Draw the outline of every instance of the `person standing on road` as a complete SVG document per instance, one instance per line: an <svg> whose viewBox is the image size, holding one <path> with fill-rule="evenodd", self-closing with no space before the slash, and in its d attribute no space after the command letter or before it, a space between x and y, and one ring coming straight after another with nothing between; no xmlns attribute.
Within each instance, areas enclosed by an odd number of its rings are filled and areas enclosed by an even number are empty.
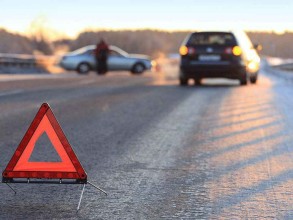
<svg viewBox="0 0 293 220"><path fill-rule="evenodd" d="M107 64L107 60L109 51L109 47L102 38L101 40L96 46L95 53L96 62L97 74L104 74L108 71Z"/></svg>

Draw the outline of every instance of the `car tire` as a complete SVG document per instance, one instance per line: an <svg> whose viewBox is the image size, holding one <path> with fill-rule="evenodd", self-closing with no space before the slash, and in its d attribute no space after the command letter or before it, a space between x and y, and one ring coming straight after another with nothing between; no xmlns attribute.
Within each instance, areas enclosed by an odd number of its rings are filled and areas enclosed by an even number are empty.
<svg viewBox="0 0 293 220"><path fill-rule="evenodd" d="M97 72L98 75L106 75L107 73L107 71L103 71L105 72Z"/></svg>
<svg viewBox="0 0 293 220"><path fill-rule="evenodd" d="M250 76L250 81L253 85L254 84L257 82L257 74L254 74Z"/></svg>
<svg viewBox="0 0 293 220"><path fill-rule="evenodd" d="M239 79L241 87L243 85L247 85L247 80L248 76L247 78L247 72L245 71L240 71L239 74L240 78Z"/></svg>
<svg viewBox="0 0 293 220"><path fill-rule="evenodd" d="M188 79L186 78L180 77L179 80L180 85L183 86L187 86L188 84Z"/></svg>
<svg viewBox="0 0 293 220"><path fill-rule="evenodd" d="M247 85L247 79L246 78L242 78L241 80L240 78L240 85Z"/></svg>
<svg viewBox="0 0 293 220"><path fill-rule="evenodd" d="M201 85L201 79L194 79L194 85Z"/></svg>
<svg viewBox="0 0 293 220"><path fill-rule="evenodd" d="M77 68L77 72L80 74L88 74L91 69L90 65L87 63L80 63Z"/></svg>
<svg viewBox="0 0 293 220"><path fill-rule="evenodd" d="M137 75L142 74L145 70L145 66L141 63L136 63L132 68L131 73Z"/></svg>

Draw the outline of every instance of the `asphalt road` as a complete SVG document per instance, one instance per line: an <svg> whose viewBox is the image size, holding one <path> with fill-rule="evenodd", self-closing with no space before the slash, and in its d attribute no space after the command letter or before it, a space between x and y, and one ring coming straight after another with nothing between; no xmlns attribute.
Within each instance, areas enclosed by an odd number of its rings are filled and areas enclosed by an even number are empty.
<svg viewBox="0 0 293 220"><path fill-rule="evenodd" d="M257 85L239 86L235 81L211 80L200 86L179 87L175 76L177 66L164 67L161 73L147 73L142 76L131 76L127 73L111 73L106 76L65 74L56 76L4 76L0 76L0 169L4 169L41 104L45 101L49 103L87 173L90 181L105 189L109 193L107 197L87 184L79 213L75 213L81 191L82 185L55 185L11 184L17 192L16 196L5 184L0 184L0 219L217 219L221 218L232 219L293 219L293 113L293 81L282 79L262 71ZM50 146L44 147L46 154L36 145L35 158L45 158L49 156Z"/></svg>

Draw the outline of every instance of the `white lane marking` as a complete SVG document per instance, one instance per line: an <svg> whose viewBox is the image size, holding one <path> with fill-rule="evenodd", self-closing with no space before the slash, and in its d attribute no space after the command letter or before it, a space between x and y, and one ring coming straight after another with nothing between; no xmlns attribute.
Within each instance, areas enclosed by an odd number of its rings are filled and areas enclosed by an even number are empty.
<svg viewBox="0 0 293 220"><path fill-rule="evenodd" d="M0 97L12 95L17 94L24 92L24 90L15 90L11 91L0 93Z"/></svg>
<svg viewBox="0 0 293 220"><path fill-rule="evenodd" d="M90 84L96 82L96 80L94 79L89 79L82 81L79 83L77 84L80 85L85 85Z"/></svg>
<svg viewBox="0 0 293 220"><path fill-rule="evenodd" d="M16 81L23 80L27 80L44 79L50 79L67 78L75 78L80 77L76 74L55 74L57 75L49 74L12 74L0 74L0 82Z"/></svg>

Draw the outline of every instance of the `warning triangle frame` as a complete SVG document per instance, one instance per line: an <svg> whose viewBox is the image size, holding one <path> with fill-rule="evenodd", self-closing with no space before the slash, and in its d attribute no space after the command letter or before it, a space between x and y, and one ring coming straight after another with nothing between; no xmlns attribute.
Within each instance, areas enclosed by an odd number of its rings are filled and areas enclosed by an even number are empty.
<svg viewBox="0 0 293 220"><path fill-rule="evenodd" d="M61 179L68 179L75 181L70 183L87 184L87 175L76 155L73 150L62 129L49 105L47 103L43 103L24 136L11 159L2 174L2 183L10 183L17 182L14 178L20 178L31 179L29 178L38 179L59 179L61 184ZM70 171L50 171L50 169L46 170L35 170L31 171L21 170L14 171L17 164L28 145L30 141L34 135L41 122L46 115L50 123L62 146L70 160L76 172ZM57 148L54 146L55 150ZM48 180L44 182L49 182Z"/></svg>

